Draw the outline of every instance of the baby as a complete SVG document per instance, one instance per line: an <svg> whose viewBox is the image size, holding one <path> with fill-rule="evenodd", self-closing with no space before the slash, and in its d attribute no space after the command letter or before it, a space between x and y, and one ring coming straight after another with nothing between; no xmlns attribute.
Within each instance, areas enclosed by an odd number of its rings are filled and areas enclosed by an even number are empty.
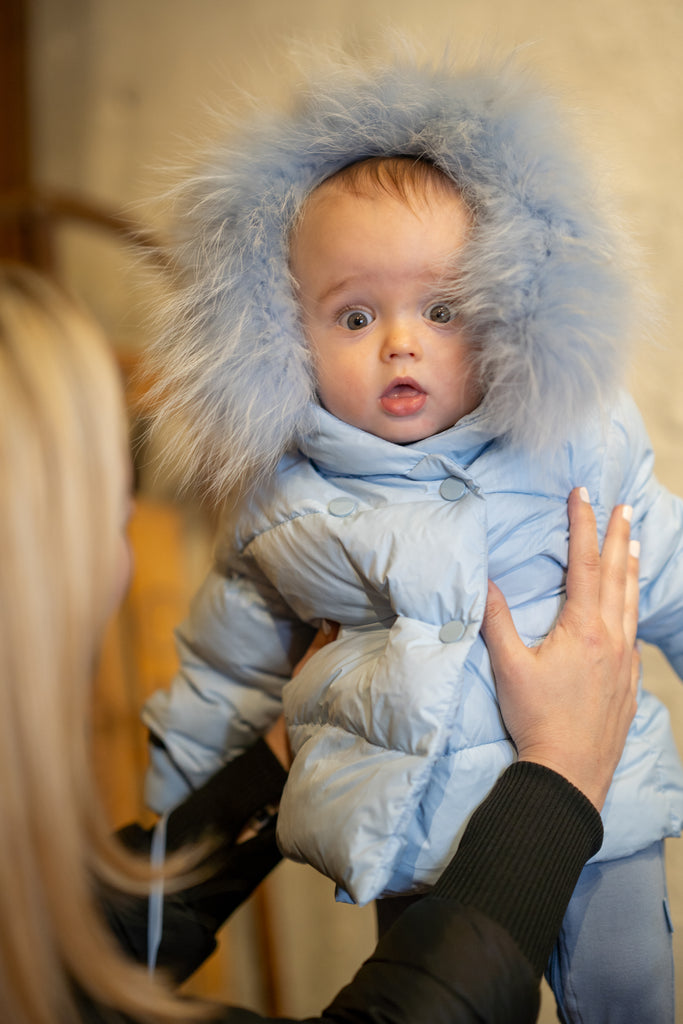
<svg viewBox="0 0 683 1024"><path fill-rule="evenodd" d="M334 175L315 190L305 205L290 246L290 263L302 312L302 322L311 349L321 406L341 420L395 444L413 443L444 431L478 406L480 387L448 276L467 237L471 221L469 210L451 180L429 163L405 157L365 160Z"/></svg>
<svg viewBox="0 0 683 1024"><path fill-rule="evenodd" d="M187 255L191 279L155 352L165 398L158 415L184 418L189 452L211 470L218 494L238 483L245 492L219 547L216 564L177 635L182 669L169 691L155 694L143 712L154 739L146 792L151 806L164 811L264 731L284 707L295 757L279 814L278 837L285 855L311 863L337 882L340 898L358 902L426 890L455 849L468 817L515 754L499 717L490 665L480 631L490 577L502 587L523 640L534 645L549 631L562 604L567 552L566 494L576 485L587 487L603 533L610 510L618 502L633 508L633 534L641 540L641 637L660 646L683 676L683 504L655 482L648 439L631 400L619 392L630 285L617 260L622 243L605 226L571 147L558 134L556 109L511 69L464 73L401 66L365 73L351 69L314 84L290 115L260 122L193 187ZM597 860L583 870L548 974L565 1021L673 1021L673 967L663 868L663 837L679 834L683 812L683 776L665 708L645 690L604 811L605 839ZM321 618L341 623L340 635L289 682L290 671Z"/></svg>

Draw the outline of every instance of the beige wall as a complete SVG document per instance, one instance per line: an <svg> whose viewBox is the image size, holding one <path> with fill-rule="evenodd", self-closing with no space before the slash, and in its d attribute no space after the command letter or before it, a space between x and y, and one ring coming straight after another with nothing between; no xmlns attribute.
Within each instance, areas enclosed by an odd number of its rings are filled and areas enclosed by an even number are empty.
<svg viewBox="0 0 683 1024"><path fill-rule="evenodd" d="M681 172L683 116L682 5L679 0L515 0L252 0L32 0L35 168L41 184L70 189L115 207L128 206L137 217L163 230L165 220L148 201L169 178L167 167L182 159L212 127L207 108L240 105L240 88L274 97L282 88L281 48L290 35L322 41L333 31L344 46L366 49L389 27L404 29L438 51L450 40L467 47L528 45L524 58L583 112L584 124L597 157L613 167L613 191L645 250L647 276L660 295L664 315L653 346L641 345L631 381L655 444L659 474L670 488L683 493L680 441L683 431L683 194ZM328 887L301 869L287 867L277 894L285 924L298 917L306 926L283 947L285 969L291 984L291 1012L313 1012L371 943L371 914L333 907ZM131 306L130 271L101 244L78 237L64 242L67 268L109 327L127 343L136 341L139 319L149 304L135 291L137 305ZM683 698L677 682L659 657L647 655L654 667L652 685L669 703L683 750ZM683 847L670 843L670 875L675 917L683 925ZM676 950L683 979L683 951ZM308 954L307 929L315 934ZM329 974L321 970L322 962L334 965Z"/></svg>

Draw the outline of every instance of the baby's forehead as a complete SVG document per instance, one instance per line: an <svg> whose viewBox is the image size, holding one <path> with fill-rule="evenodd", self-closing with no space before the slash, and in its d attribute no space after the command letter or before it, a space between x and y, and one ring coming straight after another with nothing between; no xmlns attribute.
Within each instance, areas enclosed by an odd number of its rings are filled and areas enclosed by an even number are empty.
<svg viewBox="0 0 683 1024"><path fill-rule="evenodd" d="M312 194L306 210L291 238L289 264L294 280L319 301L347 290L358 291L360 285L380 285L401 281L431 288L445 278L451 279L470 231L471 223L466 207L453 190L429 202L416 198L412 204L391 193L350 190L331 179Z"/></svg>
<svg viewBox="0 0 683 1024"><path fill-rule="evenodd" d="M369 215L375 224L395 217L398 210L406 211L421 219L426 216L429 220L434 213L452 220L458 236L465 230L468 234L474 219L468 206L455 186L449 182L447 187L432 184L428 180L404 186L400 189L388 188L371 180L358 182L334 175L313 189L303 202L290 234L290 249L320 231L328 229L331 222L339 224L343 218L350 220L358 218L357 230L361 230Z"/></svg>

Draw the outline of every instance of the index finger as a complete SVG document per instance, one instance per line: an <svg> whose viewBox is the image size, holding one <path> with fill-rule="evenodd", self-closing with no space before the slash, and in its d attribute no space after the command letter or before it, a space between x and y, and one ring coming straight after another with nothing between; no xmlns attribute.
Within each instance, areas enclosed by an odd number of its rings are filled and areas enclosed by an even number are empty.
<svg viewBox="0 0 683 1024"><path fill-rule="evenodd" d="M597 611L599 607L600 593L601 564L598 543L596 519L585 488L574 488L569 497L568 507L570 526L569 533L568 564L566 585L567 597L570 607L576 606L584 612L589 614Z"/></svg>

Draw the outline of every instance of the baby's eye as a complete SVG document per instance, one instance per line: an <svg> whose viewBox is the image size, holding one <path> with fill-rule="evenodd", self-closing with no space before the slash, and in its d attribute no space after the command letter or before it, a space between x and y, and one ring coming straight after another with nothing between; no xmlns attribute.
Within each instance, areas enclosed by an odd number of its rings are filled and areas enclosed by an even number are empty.
<svg viewBox="0 0 683 1024"><path fill-rule="evenodd" d="M427 318L436 323L448 323L455 318L456 313L452 306L445 303L437 303L427 309Z"/></svg>
<svg viewBox="0 0 683 1024"><path fill-rule="evenodd" d="M350 330L355 331L364 329L372 322L373 318L370 314L360 310L354 310L343 314L342 319L343 325Z"/></svg>

